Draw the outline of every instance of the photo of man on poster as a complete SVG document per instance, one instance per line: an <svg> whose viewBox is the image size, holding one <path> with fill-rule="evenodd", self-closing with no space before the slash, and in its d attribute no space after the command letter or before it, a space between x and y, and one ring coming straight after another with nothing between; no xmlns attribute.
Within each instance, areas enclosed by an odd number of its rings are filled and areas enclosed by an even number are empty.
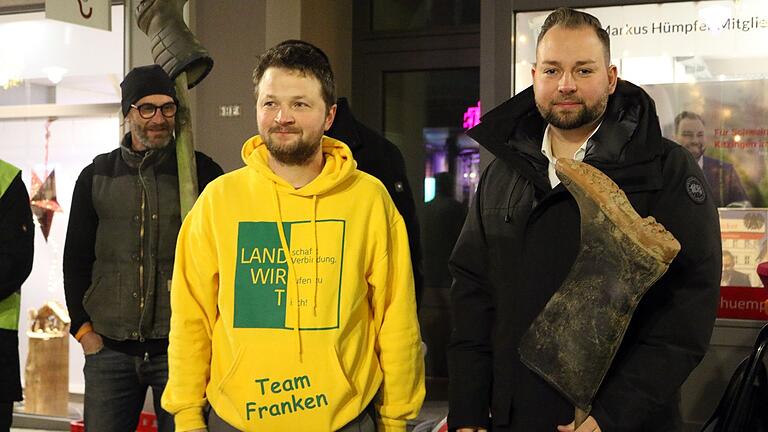
<svg viewBox="0 0 768 432"><path fill-rule="evenodd" d="M705 152L707 145L705 138L705 124L703 118L697 113L690 111L682 111L674 118L675 135L674 140L689 151L702 169L712 192L713 199L718 207L752 207L741 181L733 165L724 161L706 156Z"/></svg>
<svg viewBox="0 0 768 432"><path fill-rule="evenodd" d="M722 254L722 265L721 286L730 286L747 287L751 286L748 274L739 271L735 269L736 259L730 251L724 250Z"/></svg>

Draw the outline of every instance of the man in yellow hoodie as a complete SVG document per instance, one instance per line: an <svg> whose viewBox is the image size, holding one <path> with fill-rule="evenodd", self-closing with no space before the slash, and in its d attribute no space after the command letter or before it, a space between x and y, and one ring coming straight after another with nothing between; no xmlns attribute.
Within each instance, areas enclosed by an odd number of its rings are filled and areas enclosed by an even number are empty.
<svg viewBox="0 0 768 432"><path fill-rule="evenodd" d="M323 135L333 122L336 107L333 75L325 53L303 41L284 41L261 55L253 74L259 134L246 141L241 152L246 166L223 176L209 184L185 220L178 239L171 297L172 311L169 356L169 379L161 404L175 416L177 431L203 430L218 431L405 431L406 420L416 417L424 397L424 375L408 241L404 223L381 181L358 170L347 145Z"/></svg>

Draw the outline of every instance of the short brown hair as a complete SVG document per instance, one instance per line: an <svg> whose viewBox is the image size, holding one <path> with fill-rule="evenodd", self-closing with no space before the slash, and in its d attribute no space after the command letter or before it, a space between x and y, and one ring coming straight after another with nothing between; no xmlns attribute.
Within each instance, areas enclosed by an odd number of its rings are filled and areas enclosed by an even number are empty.
<svg viewBox="0 0 768 432"><path fill-rule="evenodd" d="M267 69L271 67L281 68L293 71L297 71L304 76L313 76L320 82L322 96L326 105L326 112L335 104L335 87L334 76L327 55L317 47L307 42L299 40L286 40L269 49L265 53L258 57L258 61L253 73L254 94L258 97L258 85Z"/></svg>
<svg viewBox="0 0 768 432"><path fill-rule="evenodd" d="M680 122L684 119L689 119L701 121L702 125L706 125L703 119L699 114L691 111L683 111L675 116L674 121L674 125L675 133L678 133L679 126Z"/></svg>
<svg viewBox="0 0 768 432"><path fill-rule="evenodd" d="M606 65L610 65L610 39L606 30L604 30L598 18L590 14L565 7L561 7L550 14L546 19L537 38L537 49L545 34L554 27L559 25L569 29L574 29L582 27L588 27L594 30L604 49Z"/></svg>

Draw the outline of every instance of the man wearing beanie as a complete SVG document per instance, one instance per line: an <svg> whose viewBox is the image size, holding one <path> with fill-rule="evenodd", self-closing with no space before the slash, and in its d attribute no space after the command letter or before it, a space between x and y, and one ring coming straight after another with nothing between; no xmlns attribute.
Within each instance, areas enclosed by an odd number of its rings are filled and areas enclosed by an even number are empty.
<svg viewBox="0 0 768 432"><path fill-rule="evenodd" d="M178 172L173 135L177 105L174 83L159 65L136 67L128 73L122 83L122 112L128 130L119 147L110 153L98 155L81 173L74 188L63 262L65 294L71 319L71 333L82 346L85 357L85 426L88 431L130 432L136 430L147 389L151 387L160 432L173 431L173 418L160 407L160 400L167 381L167 352L170 315L170 289L176 239L181 223L179 200ZM196 151L197 176L200 192L212 180L223 173L222 168L206 155Z"/></svg>

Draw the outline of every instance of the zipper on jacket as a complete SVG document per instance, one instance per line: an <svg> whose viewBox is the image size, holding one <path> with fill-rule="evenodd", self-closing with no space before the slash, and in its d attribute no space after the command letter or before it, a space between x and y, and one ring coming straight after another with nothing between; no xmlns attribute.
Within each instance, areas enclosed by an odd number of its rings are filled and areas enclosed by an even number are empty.
<svg viewBox="0 0 768 432"><path fill-rule="evenodd" d="M509 223L512 221L514 208L517 206L517 202L513 207L512 204L512 200L516 190L521 177L518 173L517 179L516 178L509 195L507 205L507 209L506 213L504 217L504 222ZM522 193L518 198L518 201L522 197Z"/></svg>
<svg viewBox="0 0 768 432"><path fill-rule="evenodd" d="M139 269L139 283L140 305L140 310L143 316L144 303L145 301L144 294L144 267L143 263L144 253L144 242L145 220L145 212L146 196L145 189L142 187L141 214L140 236Z"/></svg>
<svg viewBox="0 0 768 432"><path fill-rule="evenodd" d="M138 325L139 342L143 342L144 338L142 332L142 324L144 316L145 297L144 274L144 250L145 236L146 210L147 187L142 174L142 167L144 162L149 154L147 151L138 166L138 174L141 184L141 219L139 238L140 242L139 261L139 281L140 311L140 317Z"/></svg>

